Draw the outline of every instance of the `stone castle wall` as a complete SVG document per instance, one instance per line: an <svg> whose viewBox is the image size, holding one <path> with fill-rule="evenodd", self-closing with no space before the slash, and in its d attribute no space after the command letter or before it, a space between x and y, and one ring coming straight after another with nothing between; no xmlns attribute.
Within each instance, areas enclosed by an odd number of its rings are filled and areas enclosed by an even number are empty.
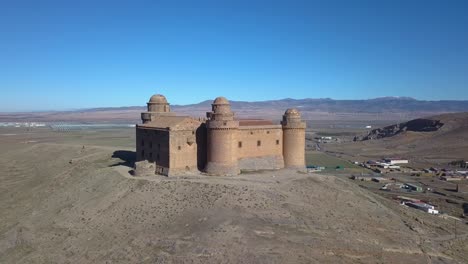
<svg viewBox="0 0 468 264"><path fill-rule="evenodd" d="M250 127L242 127L238 130L237 139L237 157L238 159L250 157L254 157L276 155L282 155L283 138L281 126L266 126L264 127L260 126L256 127L252 126Z"/></svg>
<svg viewBox="0 0 468 264"><path fill-rule="evenodd" d="M196 131L189 130L187 131L171 131L170 136L170 147L169 160L170 170L187 171L198 171L197 158L197 152Z"/></svg>
<svg viewBox="0 0 468 264"><path fill-rule="evenodd" d="M276 169L284 168L283 155L282 151L283 149L283 134L281 126L277 125L272 126L250 126L246 127L244 126L240 127L237 136L237 151L238 165L241 170L255 170Z"/></svg>
<svg viewBox="0 0 468 264"><path fill-rule="evenodd" d="M136 160L137 162L146 160L151 163L155 164L155 171L158 173L162 172L166 172L170 166L169 154L169 141L170 143L169 131L157 129L142 128L138 127L136 129Z"/></svg>

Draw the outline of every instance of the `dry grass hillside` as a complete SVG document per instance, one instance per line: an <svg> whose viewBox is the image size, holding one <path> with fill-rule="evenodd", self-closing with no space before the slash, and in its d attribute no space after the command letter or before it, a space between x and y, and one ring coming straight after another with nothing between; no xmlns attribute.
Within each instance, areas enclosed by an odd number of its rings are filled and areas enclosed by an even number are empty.
<svg viewBox="0 0 468 264"><path fill-rule="evenodd" d="M100 132L60 134L47 132L9 131L0 135L0 183L0 263L254 263L468 263L468 226L458 225L456 239L453 234L453 222L402 206L395 202L376 195L342 178L315 174L302 174L292 171L275 171L229 177L190 176L170 178L154 176L137 178L128 174L133 154L131 137L127 143L122 140L122 132Z"/></svg>

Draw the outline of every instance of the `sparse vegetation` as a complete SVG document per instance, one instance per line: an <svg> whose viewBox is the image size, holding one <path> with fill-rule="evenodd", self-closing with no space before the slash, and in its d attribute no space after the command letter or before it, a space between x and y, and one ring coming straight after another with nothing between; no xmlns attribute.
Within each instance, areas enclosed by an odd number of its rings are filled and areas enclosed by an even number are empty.
<svg viewBox="0 0 468 264"><path fill-rule="evenodd" d="M336 177L336 166L342 166L344 174L364 170L342 158L322 152L307 152L307 163L332 168L327 175L298 173L285 170L245 173L235 177L186 176L182 177L134 177L128 173L131 169L130 153L134 144L133 130L59 133L42 130L25 131L20 130L4 132L13 136L0 137L2 148L0 155L1 204L0 227L0 262L8 263L40 261L88 263L94 262L144 262L148 260L220 262L224 261L252 263L264 261L273 262L340 262L346 257L359 254L361 262L371 262L379 258L384 262L425 262L431 252L446 262L466 262L468 256L462 246L467 244L468 226L460 224L457 228L457 245L453 239L453 230L445 219L426 215L422 212L405 208L392 200L374 194L373 186L361 188L344 177ZM450 200L450 206L466 207L464 203L452 195L452 191L439 190L441 200ZM423 252L420 248L421 238L425 243ZM359 182L364 185L377 183ZM423 181L425 177L414 177Z"/></svg>
<svg viewBox="0 0 468 264"><path fill-rule="evenodd" d="M349 161L332 156L323 152L314 151L314 152L311 151L306 153L306 162L307 166L321 166L326 168L326 170L336 170L337 166L340 166L346 170L351 169L356 172L356 171L369 172L366 169L351 163Z"/></svg>

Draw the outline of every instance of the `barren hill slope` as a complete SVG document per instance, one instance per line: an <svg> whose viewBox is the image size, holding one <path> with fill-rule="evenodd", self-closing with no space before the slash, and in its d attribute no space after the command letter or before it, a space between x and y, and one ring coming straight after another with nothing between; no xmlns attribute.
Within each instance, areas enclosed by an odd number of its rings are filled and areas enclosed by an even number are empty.
<svg viewBox="0 0 468 264"><path fill-rule="evenodd" d="M451 221L401 206L358 187L347 180L332 176L281 171L247 174L236 177L132 177L127 173L132 151L110 147L86 146L62 143L34 143L34 136L28 135L29 145L20 134L15 138L1 138L0 171L0 263L158 263L399 263L463 263L468 261L467 226L460 226L458 232L459 238L453 241Z"/></svg>

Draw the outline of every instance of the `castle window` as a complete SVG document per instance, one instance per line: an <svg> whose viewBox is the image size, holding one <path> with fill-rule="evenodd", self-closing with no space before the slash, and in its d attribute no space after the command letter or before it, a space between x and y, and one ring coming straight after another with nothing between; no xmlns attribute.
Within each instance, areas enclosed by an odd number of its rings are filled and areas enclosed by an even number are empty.
<svg viewBox="0 0 468 264"><path fill-rule="evenodd" d="M261 141L259 139L257 142L257 146L261 146Z"/></svg>
<svg viewBox="0 0 468 264"><path fill-rule="evenodd" d="M270 134L270 131L267 131L267 134Z"/></svg>
<svg viewBox="0 0 468 264"><path fill-rule="evenodd" d="M152 159L153 156L151 151L149 154L150 159Z"/></svg>
<svg viewBox="0 0 468 264"><path fill-rule="evenodd" d="M253 135L253 131L251 131L250 134Z"/></svg>
<svg viewBox="0 0 468 264"><path fill-rule="evenodd" d="M278 140L276 140L276 145L279 145L280 141Z"/></svg>
<svg viewBox="0 0 468 264"><path fill-rule="evenodd" d="M178 146L178 150L181 150L181 146Z"/></svg>
<svg viewBox="0 0 468 264"><path fill-rule="evenodd" d="M144 150L141 151L141 155L144 159Z"/></svg>
<svg viewBox="0 0 468 264"><path fill-rule="evenodd" d="M192 131L192 135L196 134L195 133L195 131Z"/></svg>
<svg viewBox="0 0 468 264"><path fill-rule="evenodd" d="M156 158L158 162L160 159L160 155L158 153Z"/></svg>
<svg viewBox="0 0 468 264"><path fill-rule="evenodd" d="M152 142L150 140L150 148L154 147L153 146Z"/></svg>
<svg viewBox="0 0 468 264"><path fill-rule="evenodd" d="M227 122L223 122L223 125L227 125Z"/></svg>
<svg viewBox="0 0 468 264"><path fill-rule="evenodd" d="M160 150L161 146L158 142L158 150Z"/></svg>
<svg viewBox="0 0 468 264"><path fill-rule="evenodd" d="M242 141L239 141L238 143L238 147L241 148L242 148Z"/></svg>
<svg viewBox="0 0 468 264"><path fill-rule="evenodd" d="M141 146L144 146L144 140L141 140Z"/></svg>

